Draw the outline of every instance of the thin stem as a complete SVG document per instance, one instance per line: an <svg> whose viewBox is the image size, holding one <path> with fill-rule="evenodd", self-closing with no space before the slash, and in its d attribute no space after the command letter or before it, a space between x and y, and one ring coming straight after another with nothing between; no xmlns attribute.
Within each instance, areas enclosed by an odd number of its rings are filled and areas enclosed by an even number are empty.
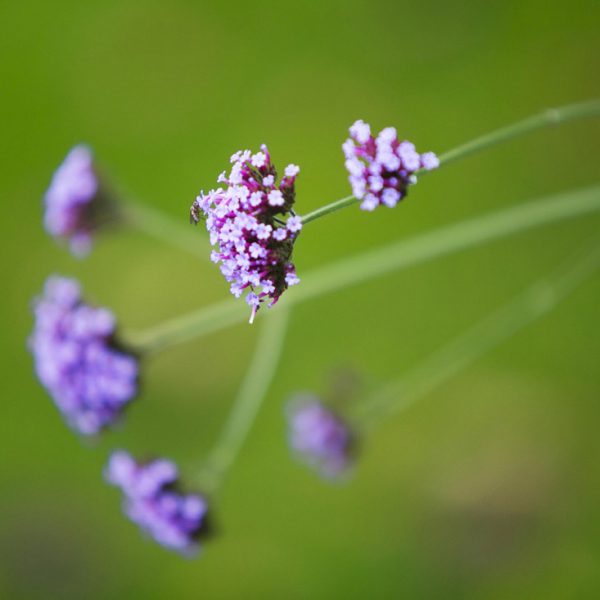
<svg viewBox="0 0 600 600"><path fill-rule="evenodd" d="M129 224L148 235L202 259L209 260L210 250L206 236L201 236L187 224L183 224L160 211L145 204L129 200L122 202L121 210Z"/></svg>
<svg viewBox="0 0 600 600"><path fill-rule="evenodd" d="M448 226L351 257L313 271L306 275L302 284L288 292L279 302L287 307L399 270L443 256L543 225L600 211L600 185L582 190L569 192L503 210ZM125 335L122 339L131 347L143 353L154 352L216 331L247 318L247 307L235 300L231 299L165 322L145 331ZM264 317L270 318L268 313L276 313L278 309L265 312Z"/></svg>
<svg viewBox="0 0 600 600"><path fill-rule="evenodd" d="M579 285L600 267L600 244L597 238L593 245L579 251L576 256L562 265L551 275L534 283L502 308L478 323L434 353L420 365L400 380L387 385L356 410L352 416L359 428L369 429L390 415L407 408L425 396L489 351L550 311Z"/></svg>
<svg viewBox="0 0 600 600"><path fill-rule="evenodd" d="M439 156L440 164L447 164L489 147L546 127L562 124L573 120L600 116L600 99L593 100L547 109L539 113L475 139L444 153Z"/></svg>
<svg viewBox="0 0 600 600"><path fill-rule="evenodd" d="M444 153L439 156L440 166L450 163L487 148L545 127L559 125L576 119L600 116L600 98L589 101L568 105L562 107L546 109L542 112L477 138ZM304 224L357 203L359 200L352 195L333 202L308 213L301 218ZM421 176L429 171L422 169L414 174Z"/></svg>
<svg viewBox="0 0 600 600"><path fill-rule="evenodd" d="M360 201L359 199L351 195L326 205L304 215L301 218L303 224L310 222L330 213L332 213L354 204Z"/></svg>
<svg viewBox="0 0 600 600"><path fill-rule="evenodd" d="M289 319L289 310L282 308L262 325L254 354L243 380L228 419L219 437L198 477L198 481L205 493L212 493L221 484L225 475L234 462L254 422L260 407L267 393L281 357L286 332Z"/></svg>

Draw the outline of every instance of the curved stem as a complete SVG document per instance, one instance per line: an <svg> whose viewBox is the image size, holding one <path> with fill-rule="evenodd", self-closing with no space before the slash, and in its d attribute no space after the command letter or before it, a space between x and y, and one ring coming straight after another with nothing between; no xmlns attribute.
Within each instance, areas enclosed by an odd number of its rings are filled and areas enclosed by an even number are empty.
<svg viewBox="0 0 600 600"><path fill-rule="evenodd" d="M363 405L358 406L351 417L359 429L369 429L390 415L412 405L489 351L551 310L600 267L600 244L597 238L593 245L581 251L567 263L563 264L550 276L536 282L503 307L478 323L434 353L419 366L398 381L386 385Z"/></svg>
<svg viewBox="0 0 600 600"><path fill-rule="evenodd" d="M403 269L442 256L546 224L600 211L600 185L591 188L557 195L451 225L351 257L308 273L300 286L291 290L279 301L284 306L290 307L310 299L398 270ZM165 322L145 331L125 335L122 339L130 347L142 353L155 352L169 346L191 340L243 320L247 317L247 307L236 300L231 299ZM265 312L264 318L271 318L268 313L276 313L278 308Z"/></svg>
<svg viewBox="0 0 600 600"><path fill-rule="evenodd" d="M600 116L600 98L589 101L568 105L561 107L548 109L510 125L501 128L473 140L444 153L439 156L440 166L447 164L489 147L545 127L562 124L576 119ZM352 196L348 196L319 208L301 217L304 224L357 203L360 200ZM430 171L421 169L414 174L420 176Z"/></svg>
<svg viewBox="0 0 600 600"><path fill-rule="evenodd" d="M281 357L289 316L289 310L282 308L262 325L254 354L244 378L227 421L219 437L198 477L198 482L206 493L214 492L222 482L225 475L234 462L254 422L260 407L267 393Z"/></svg>
<svg viewBox="0 0 600 600"><path fill-rule="evenodd" d="M120 209L129 224L148 235L202 259L208 260L210 255L210 248L206 237L196 235L189 225L183 224L160 211L142 203L129 200L121 203Z"/></svg>

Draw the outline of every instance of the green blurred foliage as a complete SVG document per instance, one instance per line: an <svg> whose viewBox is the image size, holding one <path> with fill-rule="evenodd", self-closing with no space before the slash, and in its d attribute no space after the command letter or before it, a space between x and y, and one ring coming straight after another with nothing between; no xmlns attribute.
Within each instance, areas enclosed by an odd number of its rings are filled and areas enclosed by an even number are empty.
<svg viewBox="0 0 600 600"><path fill-rule="evenodd" d="M591 98L600 93L600 7L597 1L403 2L353 0L320 2L70 1L25 1L0 4L2 277L2 380L5 411L0 422L0 596L7 598L549 598L600 597L599 443L599 277L587 282L560 307L366 439L356 473L346 485L326 485L291 459L285 444L284 400L297 389L325 390L332 368L358 369L369 385L401 375L426 354L502 303L599 230L598 217L557 224L456 255L302 305L294 313L283 364L248 441L215 506L219 532L198 560L187 561L146 541L120 513L118 494L100 480L108 450L119 447L171 456L191 472L214 442L251 352L257 331L242 325L166 352L146 365L144 393L131 409L123 428L94 443L84 443L67 430L45 392L34 379L25 341L32 327L28 305L50 271L81 277L88 297L115 310L124 324L137 328L227 296L226 287L214 267L131 231L102 238L88 261L76 261L45 236L40 223L42 195L52 172L72 144L86 140L119 186L183 222L197 190L209 188L233 151L267 142L277 164L299 163L298 206L301 213L348 193L340 146L352 121L361 117L377 128L392 124L420 149L441 151L545 107ZM423 180L398 209L366 215L355 208L315 223L303 233L296 252L299 275L321 263L441 225L551 193L597 183L600 123L581 122L536 134L465 160Z"/></svg>

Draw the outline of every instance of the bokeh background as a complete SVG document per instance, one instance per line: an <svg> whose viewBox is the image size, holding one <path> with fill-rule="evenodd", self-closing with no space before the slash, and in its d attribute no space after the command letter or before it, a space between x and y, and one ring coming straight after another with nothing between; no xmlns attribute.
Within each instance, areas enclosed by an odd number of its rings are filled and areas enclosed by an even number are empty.
<svg viewBox="0 0 600 600"><path fill-rule="evenodd" d="M173 457L191 474L217 436L251 353L257 329L242 325L168 351L146 365L143 394L129 412L124 426L93 443L83 442L67 429L34 375L25 341L33 325L28 305L51 271L81 278L88 297L114 309L127 328L142 327L228 296L215 266L132 231L101 238L88 260L78 262L43 233L40 199L54 169L74 142L87 141L120 188L183 222L197 190L211 187L233 151L267 142L277 164L299 163L298 206L301 213L349 193L340 146L352 121L362 117L378 129L391 124L421 149L441 151L541 109L600 95L600 7L597 1L508 0L503 2L279 1L231 2L102 0L45 2L28 0L0 4L0 66L2 258L2 417L0 421L0 596L4 598L591 598L600 596L600 472L599 277L590 280L555 310L368 437L352 479L330 486L293 461L285 443L284 402L295 390L325 391L336 368L358 373L365 387L400 376L445 341L497 307L598 232L599 217L564 222L499 241L303 304L294 310L283 362L254 428L214 507L219 532L197 560L185 560L144 539L121 514L119 493L102 482L101 472L109 451L116 447ZM535 134L456 163L423 180L397 210L365 214L354 208L314 223L303 234L295 252L299 274L323 263L448 223L549 194L597 183L600 150L600 123L587 121Z"/></svg>

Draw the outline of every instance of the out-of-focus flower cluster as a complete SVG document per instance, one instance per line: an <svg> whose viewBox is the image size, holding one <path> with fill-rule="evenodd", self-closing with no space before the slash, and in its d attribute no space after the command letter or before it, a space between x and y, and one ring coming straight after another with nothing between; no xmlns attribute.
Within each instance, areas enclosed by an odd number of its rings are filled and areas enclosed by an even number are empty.
<svg viewBox="0 0 600 600"><path fill-rule="evenodd" d="M34 302L35 327L29 343L34 359L36 373L71 426L82 434L94 434L116 421L137 392L138 362L135 357L120 350L115 339L116 322L113 314L105 308L95 308L83 302L79 285L75 280L54 276L47 279L43 295Z"/></svg>
<svg viewBox="0 0 600 600"><path fill-rule="evenodd" d="M90 250L93 231L109 218L110 207L100 188L100 182L94 167L92 152L86 146L80 145L73 148L55 172L44 199L45 210L44 223L47 232L55 238L67 240L73 253L77 255L84 255Z"/></svg>
<svg viewBox="0 0 600 600"><path fill-rule="evenodd" d="M159 459L144 463L138 463L125 450L112 453L105 474L108 482L120 488L124 495L123 509L128 517L156 541L166 547L187 554L193 554L198 548L199 537L206 531L206 518L208 507L206 500L198 494L184 495L177 490L178 472L176 465L169 460Z"/></svg>
<svg viewBox="0 0 600 600"><path fill-rule="evenodd" d="M200 194L191 207L191 218L196 224L204 215L211 244L216 247L211 256L213 262L220 263L220 270L230 285L231 294L239 298L247 289L246 302L252 307L251 322L262 302L267 300L272 307L288 287L300 283L291 259L294 242L302 227L302 221L292 210L295 200L295 180L300 168L290 163L285 169L284 176L277 184L277 174L267 147L263 145L260 152L253 154L248 150L238 152L231 157L232 167L228 176L224 171L217 180L227 185L226 189L221 188Z"/></svg>
<svg viewBox="0 0 600 600"><path fill-rule="evenodd" d="M335 414L321 403L315 396L307 395L301 395L293 400L288 409L289 442L292 449L298 456L302 460L319 471L324 477L335 477L339 475L349 467L352 461L352 435L346 424Z"/></svg>
<svg viewBox="0 0 600 600"><path fill-rule="evenodd" d="M372 211L380 205L393 207L406 196L410 184L416 183L415 172L421 169L430 170L439 167L439 160L433 152L419 154L411 142L398 140L396 129L392 127L385 128L375 138L371 133L370 126L359 119L350 128L350 138L342 145L346 160L345 165L349 173L349 179L354 197L362 201L360 206L363 210Z"/></svg>

